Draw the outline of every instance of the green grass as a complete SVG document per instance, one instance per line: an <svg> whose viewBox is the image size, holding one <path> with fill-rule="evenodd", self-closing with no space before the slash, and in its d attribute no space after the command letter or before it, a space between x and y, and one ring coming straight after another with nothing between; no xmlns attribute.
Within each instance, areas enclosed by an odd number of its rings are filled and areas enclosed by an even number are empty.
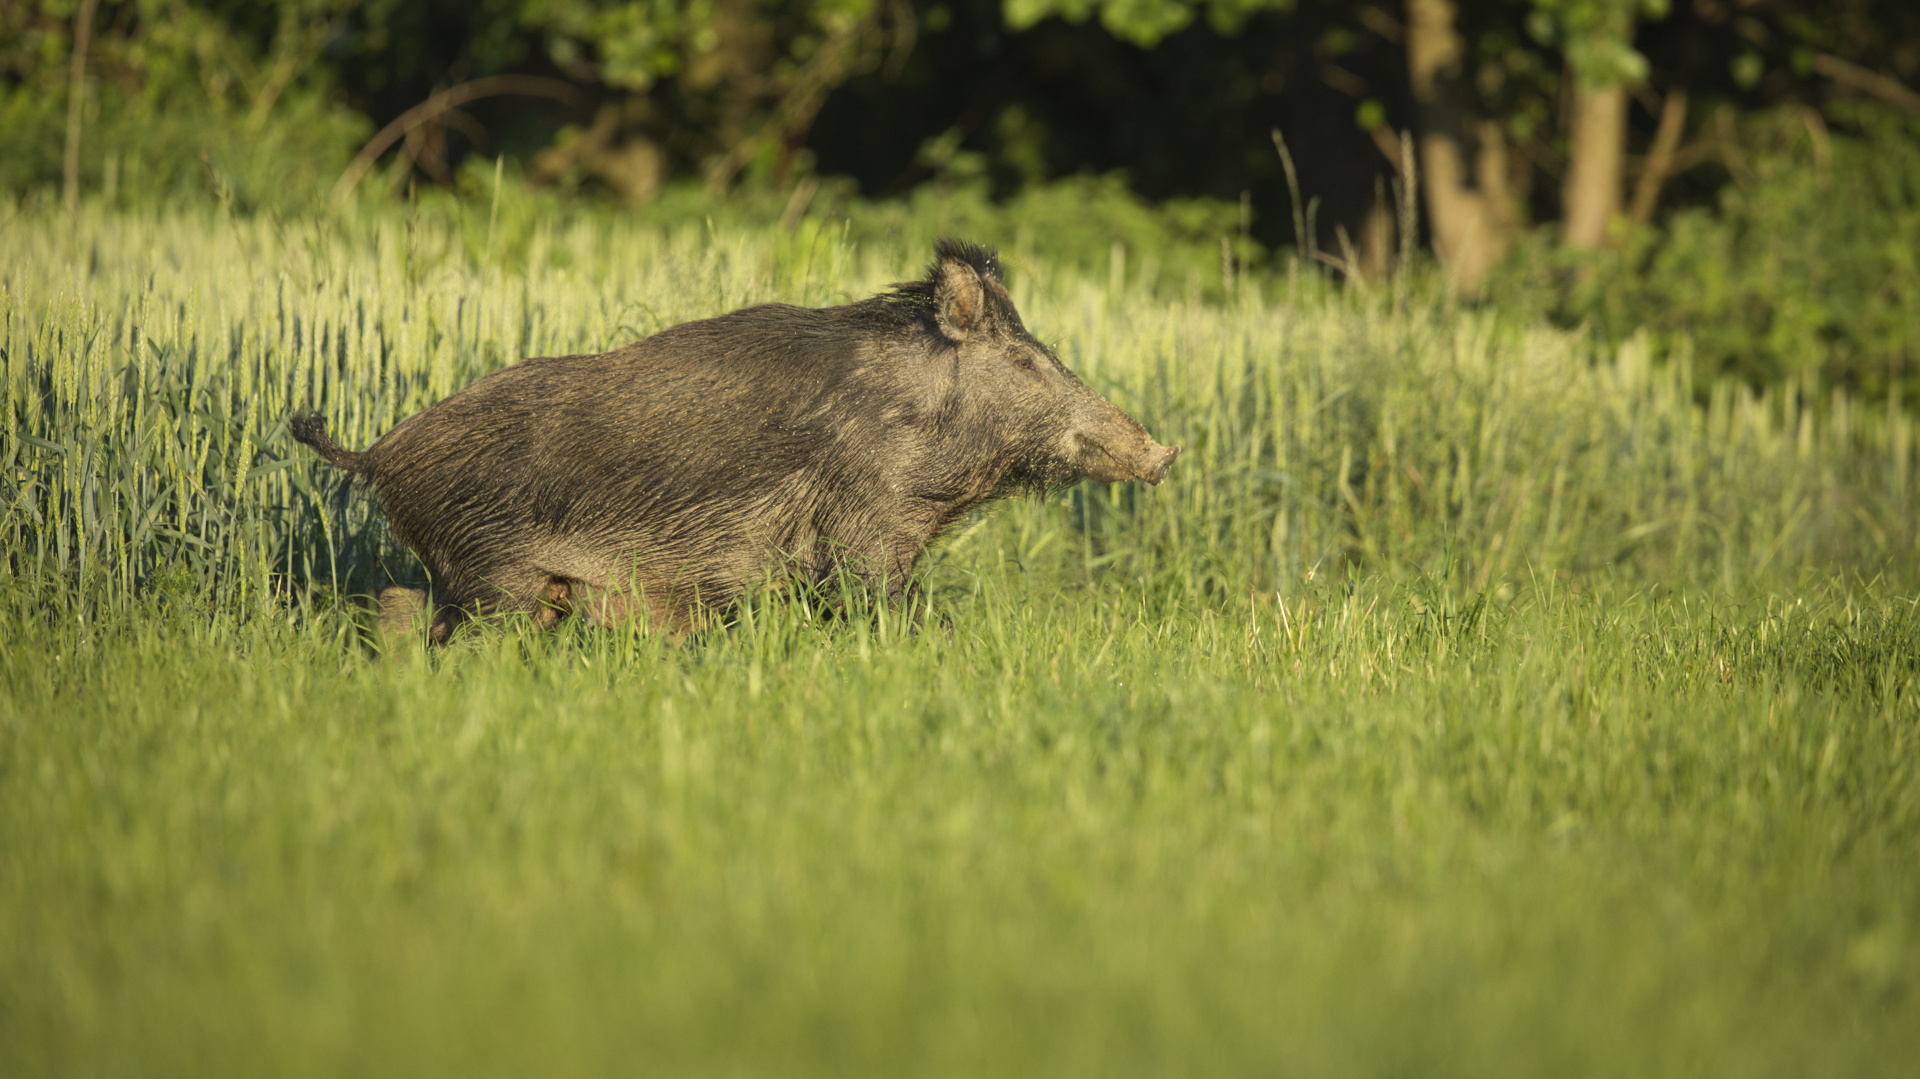
<svg viewBox="0 0 1920 1079"><path fill-rule="evenodd" d="M563 219L516 235L482 208L332 223L167 215L16 216L0 236L0 342L7 370L0 665L0 1074L1909 1075L1920 1056L1920 618L1911 421L1858 403L1716 385L1697 400L1684 355L1596 354L1587 340L1457 308L1420 288L1342 295L1306 278L1242 282L1225 305L1158 297L1121 268L1092 280L1029 255L1012 263L1023 313L1092 383L1187 451L1161 488L1100 488L989 509L928 559L926 586L953 629L906 633L886 615L816 624L804 609L755 603L733 625L681 642L617 631L490 626L434 653L404 641L376 654L357 595L413 570L367 506L285 436L286 412L320 406L348 445L518 355L596 347L753 300L832 301L911 274L926 244L851 249L809 223L789 238Z"/></svg>

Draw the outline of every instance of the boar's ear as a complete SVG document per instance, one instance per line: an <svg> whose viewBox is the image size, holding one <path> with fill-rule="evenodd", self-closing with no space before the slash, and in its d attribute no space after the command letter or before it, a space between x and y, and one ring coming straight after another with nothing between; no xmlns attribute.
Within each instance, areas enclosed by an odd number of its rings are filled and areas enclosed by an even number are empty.
<svg viewBox="0 0 1920 1079"><path fill-rule="evenodd" d="M956 343L964 341L972 328L979 320L985 304L984 288L976 269L965 261L949 255L940 259L932 274L935 321L941 333Z"/></svg>

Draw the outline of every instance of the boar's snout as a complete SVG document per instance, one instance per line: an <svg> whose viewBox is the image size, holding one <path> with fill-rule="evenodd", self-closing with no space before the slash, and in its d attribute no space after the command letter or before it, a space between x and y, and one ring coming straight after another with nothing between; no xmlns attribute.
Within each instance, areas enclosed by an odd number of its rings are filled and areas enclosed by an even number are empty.
<svg viewBox="0 0 1920 1079"><path fill-rule="evenodd" d="M1087 422L1072 434L1073 449L1070 455L1079 475L1097 482L1120 482L1136 480L1156 485L1165 477L1181 448L1161 445L1132 417L1109 403L1096 398L1097 404Z"/></svg>
<svg viewBox="0 0 1920 1079"><path fill-rule="evenodd" d="M1147 464L1139 478L1151 485L1156 485L1165 477L1173 462L1182 450L1179 446L1160 446L1149 441L1151 447L1146 458Z"/></svg>

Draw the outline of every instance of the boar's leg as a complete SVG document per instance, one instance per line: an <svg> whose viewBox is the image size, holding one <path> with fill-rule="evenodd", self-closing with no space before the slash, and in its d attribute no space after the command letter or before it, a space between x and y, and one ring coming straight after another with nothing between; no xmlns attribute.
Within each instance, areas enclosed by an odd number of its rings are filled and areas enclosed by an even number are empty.
<svg viewBox="0 0 1920 1079"><path fill-rule="evenodd" d="M884 545L883 564L886 568L886 594L889 605L907 613L913 626L923 624L927 610L927 598L912 573L929 542L945 527L947 515L935 506L913 506L901 515L907 525L906 530L893 534Z"/></svg>
<svg viewBox="0 0 1920 1079"><path fill-rule="evenodd" d="M395 637L408 636L416 631L420 619L428 610L428 596L425 590L401 586L391 586L380 591L378 595L380 628L384 635Z"/></svg>
<svg viewBox="0 0 1920 1079"><path fill-rule="evenodd" d="M912 573L925 544L922 534L928 529L916 529L911 532L856 545L826 542L826 555L809 567L804 560L793 559L788 569L817 592L835 618L846 616L845 597L840 590L850 578L865 595L860 602L880 602L892 610L908 613L916 626L924 617L926 600Z"/></svg>
<svg viewBox="0 0 1920 1079"><path fill-rule="evenodd" d="M537 623L543 626L552 626L572 612L572 580L558 576L550 576L540 596L539 605L534 617Z"/></svg>
<svg viewBox="0 0 1920 1079"><path fill-rule="evenodd" d="M436 584L434 616L429 638L443 644L460 624L470 618L525 614L541 627L551 627L573 610L576 581L529 565L518 564L471 575L447 574Z"/></svg>
<svg viewBox="0 0 1920 1079"><path fill-rule="evenodd" d="M583 585L576 598L577 608L590 623L596 626L621 625L636 622L646 625L655 612L638 588L610 588L603 585Z"/></svg>
<svg viewBox="0 0 1920 1079"><path fill-rule="evenodd" d="M568 587L565 606L568 611L577 612L591 624L597 626L636 625L643 629L666 628L679 634L693 629L696 611L687 602L674 603L676 596L689 597L694 590L663 586L637 564L630 564L626 569L574 570L570 576L555 575L555 579L564 579ZM569 563L577 567L582 561L576 559Z"/></svg>

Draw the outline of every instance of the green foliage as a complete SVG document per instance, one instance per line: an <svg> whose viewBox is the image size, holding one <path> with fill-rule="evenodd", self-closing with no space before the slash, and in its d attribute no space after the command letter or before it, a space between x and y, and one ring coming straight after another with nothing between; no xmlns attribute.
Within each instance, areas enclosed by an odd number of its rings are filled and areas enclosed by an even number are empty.
<svg viewBox="0 0 1920 1079"><path fill-rule="evenodd" d="M1292 11L1296 0L1004 0L1003 6L1007 25L1016 30L1027 28L1049 17L1059 17L1078 24L1097 14L1102 25L1115 36L1146 49L1189 25L1202 8L1206 11L1210 25L1223 34L1235 34L1250 16L1261 11Z"/></svg>
<svg viewBox="0 0 1920 1079"><path fill-rule="evenodd" d="M1580 79L1591 87L1619 83L1638 84L1648 76L1647 58L1632 47L1636 18L1660 19L1668 15L1669 0L1532 0L1533 9L1526 20L1530 34L1542 45L1558 45L1564 52L1568 64Z"/></svg>
<svg viewBox="0 0 1920 1079"><path fill-rule="evenodd" d="M1102 487L991 507L938 547L924 570L940 628L908 632L885 610L821 624L803 606L754 599L730 625L683 642L616 629L483 624L440 651L374 637L359 594L412 570L368 502L284 433L289 410L319 406L349 446L518 356L604 347L747 302L835 303L915 273L928 255L923 219L864 243L846 218L802 214L792 231L597 215L466 172L467 197L318 218L7 208L0 278L0 497L0 1072L11 1074L934 1074L1898 1075L1920 1052L1920 539L1912 421L1839 394L1820 405L1723 381L1697 406L1680 348L1664 370L1644 340L1617 349L1424 293L1238 279L1220 303L1152 291L1138 256L1091 273L1008 243L1012 291L1031 325L1094 385L1186 451L1161 487Z"/></svg>
<svg viewBox="0 0 1920 1079"><path fill-rule="evenodd" d="M685 4L664 0L636 3L619 0L532 0L501 9L498 17L509 15L518 26L538 34L550 59L563 70L580 72L615 89L643 91L658 79L684 73L727 45L728 35L752 34L754 22L779 29L788 42L777 64L789 68L803 62L830 36L873 16L874 0L814 0L801 4L761 0L746 5L700 0ZM767 74L791 77L791 70Z"/></svg>
<svg viewBox="0 0 1920 1079"><path fill-rule="evenodd" d="M710 3L596 3L591 0L539 0L517 6L518 22L542 34L548 57L564 70L578 67L591 56L599 59L598 75L610 86L636 90L648 89L659 76L672 75L682 67L683 41L698 51L709 51L715 43L713 24L718 5Z"/></svg>
<svg viewBox="0 0 1920 1079"><path fill-rule="evenodd" d="M1007 200L991 198L982 155L955 150L951 142L940 153L936 177L898 199L862 200L845 180L819 177L798 218L788 219L799 195L758 185L746 185L717 202L695 183L674 183L634 216L663 231L702 230L714 223L737 231L769 234L799 226L810 236L831 236L837 242L890 250L906 237L995 236L1013 258L1107 276L1118 258L1120 274L1147 294L1222 301L1226 297L1221 248L1227 246L1228 279L1246 271L1262 277L1277 268L1269 252L1241 233L1241 206L1217 199L1171 199L1152 205L1132 192L1124 175L1076 176L1024 187ZM518 182L509 168L497 205L518 218L599 218L605 211ZM458 194L471 211L492 204L493 170L474 161L463 173ZM454 203L428 192L422 200L448 211Z"/></svg>
<svg viewBox="0 0 1920 1079"><path fill-rule="evenodd" d="M943 181L921 186L903 200L845 205L850 238L888 245L899 237L940 235L999 236L1012 255L1028 265L1038 260L1095 274L1117 272L1149 294L1188 294L1223 300L1222 243L1228 243L1230 262L1263 264L1267 254L1255 243L1238 235L1240 207L1214 199L1172 199L1151 206L1132 193L1121 174L1083 176L1027 186L1005 202L990 199L985 180Z"/></svg>
<svg viewBox="0 0 1920 1079"><path fill-rule="evenodd" d="M409 74L426 75L420 96L446 85L446 71L409 72L410 67L455 65L473 76L527 65L530 45L575 82L603 87L616 102L671 78L686 137L666 141L693 144L691 166L738 150L743 158L767 154L805 129L825 92L853 73L874 66L883 50L882 9L870 0L815 0L803 5L536 0L523 4L497 0L461 7L456 15L417 6L357 0L279 0L234 4L193 0L132 0L101 5L88 55L80 182L84 190L155 200L197 190L280 211L309 203L330 184L374 128L365 114L344 104L338 87L349 78L381 94ZM0 10L0 132L17 152L0 159L0 191L25 192L60 184L76 19L72 3L34 0ZM444 59L435 52L448 28L434 19L455 18L465 36Z"/></svg>
<svg viewBox="0 0 1920 1079"><path fill-rule="evenodd" d="M253 12L270 20L262 34L188 0L141 0L100 6L88 58L79 165L81 189L127 205L209 195L245 207L285 208L309 202L331 182L372 128L365 118L335 103L319 57L347 6L337 3L289 0ZM36 0L0 11L0 134L9 148L0 158L0 191L20 193L58 188L67 129L75 4Z"/></svg>
<svg viewBox="0 0 1920 1079"><path fill-rule="evenodd" d="M1754 383L1847 387L1860 394L1920 402L1920 177L1920 118L1890 109L1858 106L1838 110L1852 129L1829 131L1819 115L1802 109L1749 118L1732 157L1733 181L1723 191L1718 209L1681 209L1661 229L1633 236L1622 248L1584 267L1561 311L1565 317L1592 321L1615 340L1649 329L1670 340L1690 339L1702 373L1726 371Z"/></svg>

